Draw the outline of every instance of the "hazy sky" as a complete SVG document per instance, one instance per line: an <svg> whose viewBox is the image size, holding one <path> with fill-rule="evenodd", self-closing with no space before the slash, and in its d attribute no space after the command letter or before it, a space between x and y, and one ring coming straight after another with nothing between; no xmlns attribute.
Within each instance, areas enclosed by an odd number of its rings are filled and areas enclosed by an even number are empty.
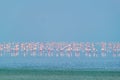
<svg viewBox="0 0 120 80"><path fill-rule="evenodd" d="M59 41L59 42L63 41L67 42L68 41L114 41L120 41L120 0L0 0L0 42L2 42L7 41L5 42L14 41Z"/></svg>

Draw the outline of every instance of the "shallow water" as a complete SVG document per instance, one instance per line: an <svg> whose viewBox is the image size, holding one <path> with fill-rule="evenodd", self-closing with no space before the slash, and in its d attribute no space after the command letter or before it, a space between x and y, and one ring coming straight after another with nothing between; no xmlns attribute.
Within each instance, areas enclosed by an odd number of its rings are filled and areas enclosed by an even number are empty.
<svg viewBox="0 0 120 80"><path fill-rule="evenodd" d="M68 71L64 70L47 70L31 69L0 69L0 80L113 80L117 79L115 80L120 80L120 71L78 71L66 70Z"/></svg>
<svg viewBox="0 0 120 80"><path fill-rule="evenodd" d="M45 69L64 69L62 70L67 69L96 69L100 70L98 69L107 70L120 70L120 58L118 57L107 56L105 57L87 57L83 56L77 57L49 57L45 56L47 57L43 56L45 57L35 56L25 56L27 57L21 56L14 57L8 56L3 56L1 57L0 58L0 68L30 68Z"/></svg>

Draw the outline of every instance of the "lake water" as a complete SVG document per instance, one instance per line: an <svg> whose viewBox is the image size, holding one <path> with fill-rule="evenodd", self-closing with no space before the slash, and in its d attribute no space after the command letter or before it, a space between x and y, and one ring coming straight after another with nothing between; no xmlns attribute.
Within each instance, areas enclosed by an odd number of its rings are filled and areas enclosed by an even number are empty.
<svg viewBox="0 0 120 80"><path fill-rule="evenodd" d="M105 70L103 69L107 70L106 69L110 70L114 69L112 70L116 69L116 70L120 69L120 57L115 57L109 56L103 57L97 56L99 57L88 57L84 56L76 57L57 57L53 56L55 57L35 56L18 56L14 57L8 56L1 56L0 59L0 68L31 68L46 69L101 69Z"/></svg>

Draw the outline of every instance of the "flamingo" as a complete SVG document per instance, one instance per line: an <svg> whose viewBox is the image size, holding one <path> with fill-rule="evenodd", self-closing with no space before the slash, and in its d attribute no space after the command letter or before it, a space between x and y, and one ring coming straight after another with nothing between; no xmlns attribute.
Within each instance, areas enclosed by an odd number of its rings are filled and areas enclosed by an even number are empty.
<svg viewBox="0 0 120 80"><path fill-rule="evenodd" d="M76 47L75 50L75 57L79 57L80 55L79 49Z"/></svg>
<svg viewBox="0 0 120 80"><path fill-rule="evenodd" d="M1 44L0 45L0 56L2 56L2 54L3 48Z"/></svg>

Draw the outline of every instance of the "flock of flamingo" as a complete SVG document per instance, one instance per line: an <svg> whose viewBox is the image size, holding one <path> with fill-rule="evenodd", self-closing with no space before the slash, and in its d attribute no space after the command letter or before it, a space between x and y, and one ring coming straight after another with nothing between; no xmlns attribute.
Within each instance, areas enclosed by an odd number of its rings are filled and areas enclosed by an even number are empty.
<svg viewBox="0 0 120 80"><path fill-rule="evenodd" d="M103 57L111 55L114 57L120 57L120 42L15 42L17 43L11 42L13 43L0 43L0 56L10 55L11 56L20 56L18 55L25 56L45 56L50 57L54 56L58 57L58 56L62 57L66 56L67 57L74 57L72 56L78 57L82 55L90 57L94 57L101 56Z"/></svg>

